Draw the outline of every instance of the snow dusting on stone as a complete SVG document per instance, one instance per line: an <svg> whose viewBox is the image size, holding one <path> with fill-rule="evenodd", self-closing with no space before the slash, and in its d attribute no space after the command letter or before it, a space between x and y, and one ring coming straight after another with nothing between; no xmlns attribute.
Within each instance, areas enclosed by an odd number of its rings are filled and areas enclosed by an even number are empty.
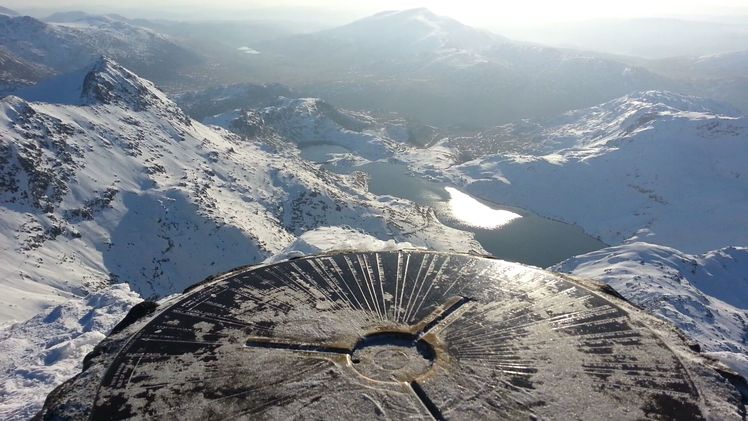
<svg viewBox="0 0 748 421"><path fill-rule="evenodd" d="M744 375L748 376L746 355L748 355L748 247L730 247L698 255L690 255L667 247L644 243L633 243L609 248L573 258L552 267L551 269L581 278L598 280L606 283L633 303L673 323L681 329L705 351L713 355Z"/></svg>

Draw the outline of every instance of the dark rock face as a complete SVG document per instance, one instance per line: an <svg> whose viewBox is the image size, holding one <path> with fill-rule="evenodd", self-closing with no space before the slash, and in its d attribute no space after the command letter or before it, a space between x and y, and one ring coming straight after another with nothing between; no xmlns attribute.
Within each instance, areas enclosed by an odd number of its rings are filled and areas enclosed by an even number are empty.
<svg viewBox="0 0 748 421"><path fill-rule="evenodd" d="M466 255L403 251L349 253L302 258L267 266L240 269L218 277L175 299L154 317L133 321L99 345L82 373L51 394L39 418L116 419L136 417L235 418L342 418L378 416L425 419L473 418L494 419L592 419L608 413L612 419L736 419L744 409L737 389L681 341L676 331L601 290L539 270L505 262Z"/></svg>
<svg viewBox="0 0 748 421"><path fill-rule="evenodd" d="M174 117L183 124L191 125L191 119L175 104L156 89L152 83L139 77L134 73L126 69L107 57L101 57L91 68L85 76L81 96L85 104L104 104L121 105L133 111L149 110L165 117Z"/></svg>
<svg viewBox="0 0 748 421"><path fill-rule="evenodd" d="M232 131L242 136L252 138L256 137L265 132L269 131L265 124L265 122L261 113L249 110L251 111L243 111L241 118L238 118L231 123L231 127Z"/></svg>
<svg viewBox="0 0 748 421"><path fill-rule="evenodd" d="M50 116L38 114L20 98L11 98L4 100L14 108L13 128L24 137L23 143L0 139L0 193L7 202L21 204L50 213L60 201L67 190L67 182L79 166L82 153L78 148L66 141L68 137L75 133L74 128Z"/></svg>

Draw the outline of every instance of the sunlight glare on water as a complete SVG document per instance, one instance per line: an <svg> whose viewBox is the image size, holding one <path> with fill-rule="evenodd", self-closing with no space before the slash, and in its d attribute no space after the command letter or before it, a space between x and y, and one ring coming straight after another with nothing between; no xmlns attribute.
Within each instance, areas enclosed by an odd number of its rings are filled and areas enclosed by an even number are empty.
<svg viewBox="0 0 748 421"><path fill-rule="evenodd" d="M453 216L462 223L474 227L486 229L497 229L508 224L514 220L522 217L521 215L505 210L499 210L490 208L472 197L452 187L444 187L450 196L448 205Z"/></svg>

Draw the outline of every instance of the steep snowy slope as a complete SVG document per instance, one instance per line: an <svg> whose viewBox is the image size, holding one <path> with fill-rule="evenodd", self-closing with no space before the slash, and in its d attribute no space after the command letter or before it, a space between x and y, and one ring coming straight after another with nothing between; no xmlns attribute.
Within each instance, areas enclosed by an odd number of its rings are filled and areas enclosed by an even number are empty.
<svg viewBox="0 0 748 421"><path fill-rule="evenodd" d="M540 214L577 224L609 244L618 244L632 237L653 243L671 246L687 252L702 252L726 246L748 244L748 165L748 120L731 108L696 98L661 92L643 92L588 109L572 112L550 122L526 122L498 129L500 136L485 136L473 145L470 138L444 142L439 146L452 148L454 157L465 155L476 159L448 169L450 162L432 162L432 168L442 169L452 175L453 181L467 185L468 191L487 199L531 209ZM506 148L511 152L501 152L507 136L515 140Z"/></svg>
<svg viewBox="0 0 748 421"><path fill-rule="evenodd" d="M275 138L253 139L211 129L188 118L177 106L151 84L106 58L97 63L78 85L63 77L65 86L82 86L77 102L68 97L66 104L30 103L17 97L6 97L0 104L0 250L2 289L0 320L24 319L55 303L96 290L115 280L127 282L146 298L175 292L211 274L256 261L283 249L298 235L315 227L347 225L383 239L393 239L438 249L482 249L467 233L443 227L429 210L396 198L371 196L357 177L338 177L298 158L296 149Z"/></svg>
<svg viewBox="0 0 748 421"><path fill-rule="evenodd" d="M595 279L606 283L632 302L653 313L675 324L705 350L748 377L748 248L731 247L713 251L700 255L691 255L666 247L643 243L633 243L609 248L570 259L555 266L550 269L587 279Z"/></svg>

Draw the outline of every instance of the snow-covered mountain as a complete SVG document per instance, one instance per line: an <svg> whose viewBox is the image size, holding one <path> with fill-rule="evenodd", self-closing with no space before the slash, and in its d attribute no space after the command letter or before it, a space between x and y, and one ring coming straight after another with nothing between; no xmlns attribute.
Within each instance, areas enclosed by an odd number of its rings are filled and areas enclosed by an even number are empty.
<svg viewBox="0 0 748 421"><path fill-rule="evenodd" d="M189 118L156 87L108 59L101 59L76 85L68 75L58 79L64 88L81 87L77 102L65 97L63 103L28 102L18 97L6 97L0 104L0 153L1 247L3 296L0 314L3 321L25 319L52 304L96 290L114 281L126 282L146 298L174 293L213 273L260 260L283 249L300 233L322 226L349 226L383 239L394 239L437 249L481 249L469 234L442 226L431 211L392 197L375 197L365 191L365 182L358 176L335 176L299 158L296 147L274 135L263 138L243 137L207 127ZM35 99L44 99L37 91Z"/></svg>
<svg viewBox="0 0 748 421"><path fill-rule="evenodd" d="M570 111L554 118L542 119L527 119L493 128L466 136L447 139L440 144L457 150L462 160L466 161L494 154L507 153L541 155L553 153L563 150L585 146L601 145L648 127L656 120L666 118L694 116L702 120L722 116L729 118L739 117L742 113L731 106L708 99L686 96L664 91L644 91L631 94L593 107Z"/></svg>
<svg viewBox="0 0 748 421"><path fill-rule="evenodd" d="M108 17L89 17L85 20L69 22L47 23L28 16L14 16L0 15L0 49L17 60L28 62L54 73L65 73L79 69L87 65L101 55L108 55L151 78L159 80L174 78L174 70L187 65L199 62L200 58L192 52L167 36Z"/></svg>
<svg viewBox="0 0 748 421"><path fill-rule="evenodd" d="M240 135L254 136L260 133L274 134L294 143L302 148L310 146L331 145L340 146L349 152L349 158L360 163L394 157L400 152L411 148L415 145L430 144L438 135L438 131L431 127L409 121L394 113L384 115L340 109L319 98L287 98L280 95L271 102L269 92L278 92L269 88L261 88L258 100L242 100L243 94L223 97L223 90L217 90L218 97L212 95L213 89L190 95L190 99L194 97L205 99L211 109L224 111L217 114L204 117L200 120L205 124L220 126Z"/></svg>
<svg viewBox="0 0 748 421"><path fill-rule="evenodd" d="M728 364L743 375L748 377L748 247L729 247L699 255L690 255L671 248L638 242L605 249L573 258L554 266L552 270L570 274L579 278L599 280L609 285L631 302L673 323L682 330L706 352Z"/></svg>
<svg viewBox="0 0 748 421"><path fill-rule="evenodd" d="M471 56L490 49L498 44L508 42L507 38L485 31L470 27L450 18L436 15L427 9L420 8L407 10L382 12L340 27L311 34L304 34L265 42L258 45L260 51L279 53L318 65L336 66L340 65L360 69L375 65L379 71L397 66L407 65L423 59L446 58L457 64L457 57L473 62ZM321 54L328 54L327 59Z"/></svg>
<svg viewBox="0 0 748 421"><path fill-rule="evenodd" d="M435 162L433 176L444 172L477 196L530 209L542 215L577 224L609 244L618 244L630 238L674 247L687 252L704 252L726 246L748 244L748 167L745 160L748 155L748 120L734 109L707 100L663 92L650 91L628 96L591 108L570 112L552 121L526 121L498 128L475 141L465 138L444 141L439 146L453 151L454 161ZM473 160L454 166L449 166L464 157Z"/></svg>
<svg viewBox="0 0 748 421"><path fill-rule="evenodd" d="M488 49L496 44L508 42L507 38L486 31L473 28L463 24L451 18L437 15L425 8L419 8L400 11L387 11L362 19L341 27L319 33L318 37L338 40L341 44L369 49L371 53L388 56L421 54L447 50L476 52Z"/></svg>
<svg viewBox="0 0 748 421"><path fill-rule="evenodd" d="M424 8L381 13L335 29L259 43L252 47L262 53L252 59L261 80L286 83L310 96L320 97L345 108L394 111L439 126L462 125L485 127L527 116L542 116L599 103L636 90L674 87L672 82L643 69L592 53L552 48L512 41L498 35L464 25L452 19L436 15Z"/></svg>

